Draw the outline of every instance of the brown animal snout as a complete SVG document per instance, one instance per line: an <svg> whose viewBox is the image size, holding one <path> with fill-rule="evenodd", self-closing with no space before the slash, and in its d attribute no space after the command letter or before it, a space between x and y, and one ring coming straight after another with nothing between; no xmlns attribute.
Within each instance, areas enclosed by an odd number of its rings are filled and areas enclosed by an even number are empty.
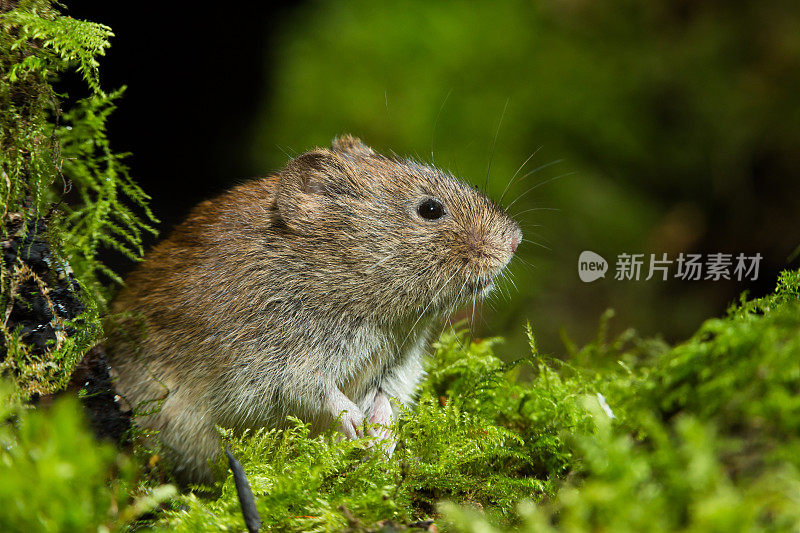
<svg viewBox="0 0 800 533"><path fill-rule="evenodd" d="M518 226L511 231L511 237L509 241L509 245L512 254L516 252L519 245L522 241L522 231Z"/></svg>
<svg viewBox="0 0 800 533"><path fill-rule="evenodd" d="M515 253L518 247L522 240L522 232L518 227L512 234L510 238L510 249L512 253Z"/></svg>

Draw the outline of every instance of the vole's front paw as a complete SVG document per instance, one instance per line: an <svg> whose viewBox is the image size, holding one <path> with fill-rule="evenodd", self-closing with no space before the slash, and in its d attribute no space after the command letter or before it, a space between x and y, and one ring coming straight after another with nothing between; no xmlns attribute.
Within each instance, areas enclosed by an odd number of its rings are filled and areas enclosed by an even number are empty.
<svg viewBox="0 0 800 533"><path fill-rule="evenodd" d="M339 421L338 430L349 439L355 440L363 435L364 414L359 407L337 389L332 387L325 400L328 411L334 418L338 417Z"/></svg>
<svg viewBox="0 0 800 533"><path fill-rule="evenodd" d="M339 430L349 439L354 440L363 436L364 413L353 404L352 408L342 413L340 420Z"/></svg>
<svg viewBox="0 0 800 533"><path fill-rule="evenodd" d="M369 423L380 427L368 427L368 435L372 437L376 437L374 444L380 446L386 451L387 455L391 456L394 450L396 443L392 438L391 433L391 426L393 422L393 411L388 398L384 395L382 391L378 391L370 408L368 422Z"/></svg>

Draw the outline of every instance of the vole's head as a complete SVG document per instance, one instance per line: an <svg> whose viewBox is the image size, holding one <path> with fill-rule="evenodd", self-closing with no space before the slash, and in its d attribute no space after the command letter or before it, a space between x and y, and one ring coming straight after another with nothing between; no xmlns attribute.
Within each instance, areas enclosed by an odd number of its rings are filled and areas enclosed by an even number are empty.
<svg viewBox="0 0 800 533"><path fill-rule="evenodd" d="M331 148L314 150L294 159L280 175L276 204L288 232L297 237L298 246L317 261L321 270L315 273L331 292L344 294L350 300L383 312L390 310L399 316L412 315L428 311L440 312L486 294L492 289L495 280L509 262L522 239L520 227L505 211L481 192L441 170L409 160L381 156L352 136L344 136L334 140Z"/></svg>

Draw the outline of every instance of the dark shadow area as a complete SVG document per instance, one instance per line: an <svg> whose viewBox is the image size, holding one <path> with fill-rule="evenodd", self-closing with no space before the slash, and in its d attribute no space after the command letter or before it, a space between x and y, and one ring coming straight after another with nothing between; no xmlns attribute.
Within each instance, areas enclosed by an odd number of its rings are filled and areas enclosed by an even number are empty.
<svg viewBox="0 0 800 533"><path fill-rule="evenodd" d="M83 1L70 4L66 13L73 17L102 23L112 27L115 36L101 66L101 81L105 90L110 91L125 85L127 90L110 120L109 135L114 150L132 153L127 162L135 179L152 198L151 207L159 219L162 236L197 203L254 174L265 173L270 169L254 169L248 157L256 107L270 94L269 76L273 56L266 54L283 19L298 2L237 3L226 5L223 18L219 9L198 8L187 4L163 3L156 10L137 4L100 1ZM133 267L132 263L109 251L104 261L123 275ZM78 79L64 85L71 98L80 97L85 89Z"/></svg>

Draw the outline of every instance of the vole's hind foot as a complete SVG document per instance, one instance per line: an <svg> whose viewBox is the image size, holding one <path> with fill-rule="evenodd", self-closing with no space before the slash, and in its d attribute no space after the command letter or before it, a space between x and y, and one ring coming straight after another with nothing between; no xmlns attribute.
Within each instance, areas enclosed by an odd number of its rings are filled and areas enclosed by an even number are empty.
<svg viewBox="0 0 800 533"><path fill-rule="evenodd" d="M390 428L381 425L378 429L368 428L368 436L372 437L369 442L369 447L383 452L387 458L392 456L397 444L397 440Z"/></svg>
<svg viewBox="0 0 800 533"><path fill-rule="evenodd" d="M368 422L372 427L368 427L367 435L375 438L370 442L370 446L380 447L390 458L396 446L396 439L393 438L391 429L393 422L393 411L388 398L380 389L376 394L369 411Z"/></svg>

